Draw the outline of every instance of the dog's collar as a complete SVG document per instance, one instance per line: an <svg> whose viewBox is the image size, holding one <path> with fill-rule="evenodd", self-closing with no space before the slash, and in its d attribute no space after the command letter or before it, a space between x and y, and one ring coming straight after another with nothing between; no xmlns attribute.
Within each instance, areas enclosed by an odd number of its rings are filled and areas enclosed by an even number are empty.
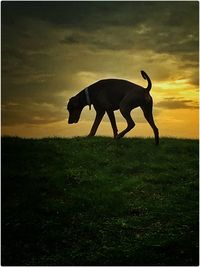
<svg viewBox="0 0 200 267"><path fill-rule="evenodd" d="M86 88L85 90L86 100L88 106L89 104L89 108L91 111L91 102L88 90L88 88Z"/></svg>

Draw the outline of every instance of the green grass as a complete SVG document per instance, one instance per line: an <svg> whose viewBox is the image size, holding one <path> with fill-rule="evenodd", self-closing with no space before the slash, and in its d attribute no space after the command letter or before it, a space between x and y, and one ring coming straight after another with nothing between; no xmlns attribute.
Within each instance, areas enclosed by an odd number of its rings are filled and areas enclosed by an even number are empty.
<svg viewBox="0 0 200 267"><path fill-rule="evenodd" d="M2 265L140 265L198 265L198 175L198 140L162 138L159 146L155 147L153 139L125 138L118 141L104 137L63 139L59 138L48 138L39 140L2 137Z"/></svg>

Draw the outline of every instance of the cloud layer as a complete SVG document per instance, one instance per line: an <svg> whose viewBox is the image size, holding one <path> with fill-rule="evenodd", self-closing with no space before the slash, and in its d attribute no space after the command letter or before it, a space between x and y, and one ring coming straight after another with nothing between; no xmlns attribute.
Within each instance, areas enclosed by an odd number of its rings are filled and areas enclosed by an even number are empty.
<svg viewBox="0 0 200 267"><path fill-rule="evenodd" d="M149 75L153 82L152 92L155 104L155 113L157 117L162 116L164 110L171 109L175 111L179 109L197 109L198 69L198 2L109 2L75 2L2 2L2 124L7 126L27 124L37 125L63 121L66 116L66 102L69 97L96 80L108 77L115 77L127 79L145 86L146 82L140 77L140 70L144 69ZM92 116L86 113L84 119L90 121Z"/></svg>

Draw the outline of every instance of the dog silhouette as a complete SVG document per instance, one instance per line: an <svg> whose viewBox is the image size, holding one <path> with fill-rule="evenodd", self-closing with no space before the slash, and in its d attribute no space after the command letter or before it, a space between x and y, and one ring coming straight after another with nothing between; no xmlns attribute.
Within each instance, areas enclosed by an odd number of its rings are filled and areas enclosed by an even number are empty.
<svg viewBox="0 0 200 267"><path fill-rule="evenodd" d="M151 81L148 75L143 71L141 72L142 77L148 81L148 86L145 88L139 85L133 83L129 81L120 79L106 79L100 80L94 83L81 91L76 95L71 98L68 103L67 108L69 112L69 116L68 123L70 124L78 122L83 108L88 104L91 110L91 106L92 104L96 112L96 117L90 132L88 136L94 136L101 121L106 111L111 123L113 131L114 138L118 139L122 137L133 128L135 124L130 114L133 109L139 107L143 110L144 116L152 128L154 133L156 146L159 144L159 133L158 129L155 124L152 111L153 107L153 101L150 92L152 85ZM119 109L121 113L127 122L127 126L122 132L118 133L118 131L115 118L114 111Z"/></svg>

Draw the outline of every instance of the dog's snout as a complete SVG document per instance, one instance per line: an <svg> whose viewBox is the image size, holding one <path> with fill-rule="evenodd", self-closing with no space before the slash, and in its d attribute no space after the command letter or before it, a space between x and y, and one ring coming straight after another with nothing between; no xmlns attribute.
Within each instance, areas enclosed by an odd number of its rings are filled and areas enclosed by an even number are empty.
<svg viewBox="0 0 200 267"><path fill-rule="evenodd" d="M68 124L78 123L77 122L79 121L80 115L78 114L70 114L68 120Z"/></svg>
<svg viewBox="0 0 200 267"><path fill-rule="evenodd" d="M68 124L72 124L73 123L72 116L71 118L70 113L68 119Z"/></svg>

